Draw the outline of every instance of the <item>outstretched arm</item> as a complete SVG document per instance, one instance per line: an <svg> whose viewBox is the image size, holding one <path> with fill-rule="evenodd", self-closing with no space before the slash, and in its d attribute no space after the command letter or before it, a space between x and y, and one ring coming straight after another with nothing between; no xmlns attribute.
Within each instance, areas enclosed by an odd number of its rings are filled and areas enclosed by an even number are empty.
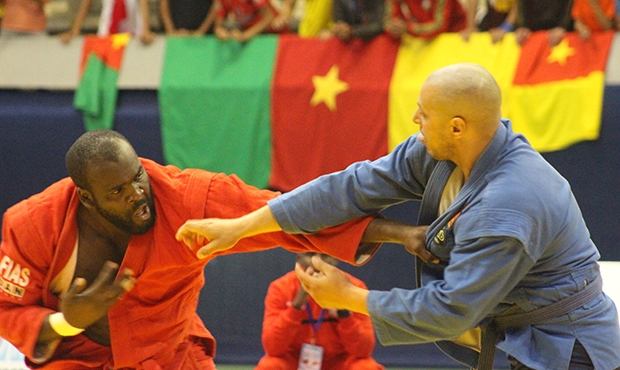
<svg viewBox="0 0 620 370"><path fill-rule="evenodd" d="M238 218L228 219L211 218L195 220L189 220L179 228L176 234L176 239L183 242L192 250L200 248L197 252L198 258L205 258L215 253L230 249L241 239L260 234L282 230L268 205ZM379 218L375 218L367 225L361 240L360 249L378 243L389 242L401 244L411 253L418 256L426 262L437 263L438 259L425 249L425 240L426 226L414 226L397 221ZM376 250L376 246L372 251L358 251L363 254L372 254Z"/></svg>
<svg viewBox="0 0 620 370"><path fill-rule="evenodd" d="M183 225L179 229L176 234L176 239L185 243L189 248L193 250L198 247L202 246L197 253L198 258L204 258L218 252L227 250L233 247L240 239L259 234L281 230L281 229L269 207L266 205L256 210L239 218L227 219L210 218L197 220L189 220Z"/></svg>

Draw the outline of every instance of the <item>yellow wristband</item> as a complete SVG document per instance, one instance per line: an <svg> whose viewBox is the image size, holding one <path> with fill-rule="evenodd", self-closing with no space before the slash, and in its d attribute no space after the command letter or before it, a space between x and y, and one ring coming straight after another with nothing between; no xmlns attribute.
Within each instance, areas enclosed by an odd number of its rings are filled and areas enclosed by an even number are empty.
<svg viewBox="0 0 620 370"><path fill-rule="evenodd" d="M48 321L53 330L58 334L65 337L70 336L74 336L79 334L85 330L83 329L74 327L67 322L62 312L55 312L57 313L49 314Z"/></svg>

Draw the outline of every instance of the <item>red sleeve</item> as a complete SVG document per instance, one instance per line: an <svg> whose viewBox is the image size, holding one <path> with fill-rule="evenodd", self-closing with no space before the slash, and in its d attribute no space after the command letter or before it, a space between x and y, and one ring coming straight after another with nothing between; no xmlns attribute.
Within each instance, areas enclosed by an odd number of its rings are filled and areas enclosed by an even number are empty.
<svg viewBox="0 0 620 370"><path fill-rule="evenodd" d="M274 356L282 356L288 353L299 351L301 344L296 341L300 330L303 328L302 321L307 318L307 314L305 310L299 310L286 304L295 297L299 288L296 275L294 281L290 276L292 272L272 282L269 287L265 300L265 310L263 323L262 340L263 347L267 355Z"/></svg>
<svg viewBox="0 0 620 370"><path fill-rule="evenodd" d="M25 204L21 203L7 212L4 216L2 230L2 241L0 247L0 336L8 341L27 357L33 358L34 348L45 317L53 311L47 308L41 307L42 297L46 270L43 264L45 252L40 246L44 245L43 241L28 218Z"/></svg>
<svg viewBox="0 0 620 370"><path fill-rule="evenodd" d="M353 312L349 316L344 318L340 318L337 328L340 338L340 342L350 356L362 358L369 357L372 355L376 342L374 330L369 316ZM360 280L347 274L354 285L367 289L366 285Z"/></svg>
<svg viewBox="0 0 620 370"><path fill-rule="evenodd" d="M246 252L264 250L280 246L292 252L298 252L313 251L331 255L341 260L352 264L356 264L356 253L361 241L363 233L374 217L366 217L356 219L345 224L323 230L315 234L289 234L282 232L267 233L243 239L234 247L224 253ZM279 195L281 193L265 190L261 190L246 184L235 175L227 176L219 173L211 179L204 210L204 218L236 218L251 212L267 204L267 201Z"/></svg>

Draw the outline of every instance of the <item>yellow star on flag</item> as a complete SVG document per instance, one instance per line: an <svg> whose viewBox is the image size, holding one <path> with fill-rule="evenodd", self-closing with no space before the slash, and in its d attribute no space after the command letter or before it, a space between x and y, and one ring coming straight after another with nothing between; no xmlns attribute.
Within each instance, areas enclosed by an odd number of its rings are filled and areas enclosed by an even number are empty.
<svg viewBox="0 0 620 370"><path fill-rule="evenodd" d="M325 76L313 76L312 81L315 87L315 91L311 99L311 103L314 107L322 102L332 111L336 111L336 96L341 93L349 89L348 83L341 81L338 76L339 72L339 67L334 64Z"/></svg>
<svg viewBox="0 0 620 370"><path fill-rule="evenodd" d="M129 33L117 33L119 34L115 34L111 35L112 42L112 46L114 49L118 49L123 46L124 46L130 41L131 37Z"/></svg>
<svg viewBox="0 0 620 370"><path fill-rule="evenodd" d="M568 57L575 55L575 49L570 46L567 39L565 37L559 44L552 48L550 55L547 58L547 62L550 64L556 62L562 66L566 65Z"/></svg>

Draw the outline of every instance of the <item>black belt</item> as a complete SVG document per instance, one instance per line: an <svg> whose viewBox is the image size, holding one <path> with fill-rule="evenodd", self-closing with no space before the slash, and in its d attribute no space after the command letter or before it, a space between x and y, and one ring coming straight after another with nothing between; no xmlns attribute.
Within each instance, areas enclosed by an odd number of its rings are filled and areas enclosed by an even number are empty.
<svg viewBox="0 0 620 370"><path fill-rule="evenodd" d="M482 327L481 349L477 370L491 370L493 366L495 354L495 347L499 333L509 328L518 327L528 325L535 325L544 323L551 319L568 313L584 305L599 295L602 291L602 279L599 277L594 280L583 289L573 294L554 303L532 311L513 314L504 314L497 316L488 324Z"/></svg>

